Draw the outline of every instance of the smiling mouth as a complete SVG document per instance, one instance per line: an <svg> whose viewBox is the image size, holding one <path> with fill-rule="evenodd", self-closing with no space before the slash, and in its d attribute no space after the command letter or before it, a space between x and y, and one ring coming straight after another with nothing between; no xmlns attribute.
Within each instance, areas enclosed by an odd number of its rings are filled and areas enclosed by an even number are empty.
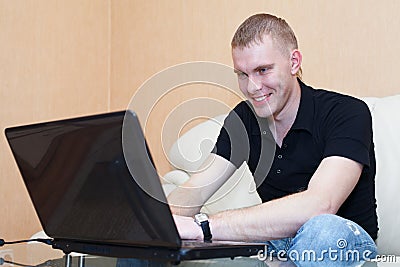
<svg viewBox="0 0 400 267"><path fill-rule="evenodd" d="M269 94L258 97L253 97L253 99L257 102L261 102L265 100L271 96L273 94L271 93Z"/></svg>

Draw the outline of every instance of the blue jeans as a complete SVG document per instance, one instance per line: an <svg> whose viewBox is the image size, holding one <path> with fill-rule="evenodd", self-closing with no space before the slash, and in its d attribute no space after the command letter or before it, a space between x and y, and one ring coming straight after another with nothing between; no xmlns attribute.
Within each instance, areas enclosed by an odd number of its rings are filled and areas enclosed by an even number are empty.
<svg viewBox="0 0 400 267"><path fill-rule="evenodd" d="M371 237L366 233L364 229L357 224L351 221L335 215L326 214L314 217L305 223L297 232L295 237L269 241L267 243L267 256L276 258L282 261L291 261L297 266L322 266L326 267L333 266L361 266L363 262L373 259L377 256L377 248Z"/></svg>

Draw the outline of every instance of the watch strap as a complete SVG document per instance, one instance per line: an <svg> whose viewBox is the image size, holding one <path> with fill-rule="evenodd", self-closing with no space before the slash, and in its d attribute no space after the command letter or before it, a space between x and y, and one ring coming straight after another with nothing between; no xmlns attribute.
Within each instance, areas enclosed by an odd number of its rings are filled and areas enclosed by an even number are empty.
<svg viewBox="0 0 400 267"><path fill-rule="evenodd" d="M201 229L202 227L203 235L204 239L203 237L204 242L211 242L212 238L212 236L210 228L209 221L207 220L208 221L204 221L200 223Z"/></svg>

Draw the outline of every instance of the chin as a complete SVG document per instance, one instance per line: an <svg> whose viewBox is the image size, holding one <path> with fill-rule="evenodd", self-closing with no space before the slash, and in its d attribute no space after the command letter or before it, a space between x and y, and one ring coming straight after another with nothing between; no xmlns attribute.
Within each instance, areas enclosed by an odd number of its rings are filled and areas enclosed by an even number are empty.
<svg viewBox="0 0 400 267"><path fill-rule="evenodd" d="M267 118L272 116L272 112L270 110L262 109L258 109L256 108L254 109L257 116L261 118Z"/></svg>

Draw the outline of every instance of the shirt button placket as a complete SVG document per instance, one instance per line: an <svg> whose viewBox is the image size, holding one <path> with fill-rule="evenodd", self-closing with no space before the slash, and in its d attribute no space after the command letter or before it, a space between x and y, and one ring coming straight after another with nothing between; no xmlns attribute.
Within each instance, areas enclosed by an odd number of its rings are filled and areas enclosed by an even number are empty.
<svg viewBox="0 0 400 267"><path fill-rule="evenodd" d="M282 173L282 169L280 168L279 167L276 171L276 174L281 174ZM278 154L277 157L280 161L283 157L283 155L282 154Z"/></svg>

